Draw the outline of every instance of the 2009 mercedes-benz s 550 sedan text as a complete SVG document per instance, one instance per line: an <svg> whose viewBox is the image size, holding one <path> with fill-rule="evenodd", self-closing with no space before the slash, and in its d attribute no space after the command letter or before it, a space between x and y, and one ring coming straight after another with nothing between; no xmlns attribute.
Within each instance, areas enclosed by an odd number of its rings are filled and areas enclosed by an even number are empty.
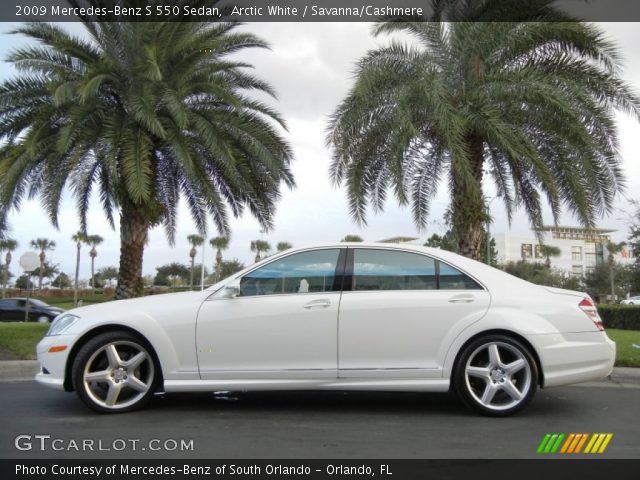
<svg viewBox="0 0 640 480"><path fill-rule="evenodd" d="M600 379L611 373L616 345L607 336L593 301L584 293L534 285L481 263L442 250L408 245L342 243L287 251L268 258L203 291L169 294L105 303L71 310L58 316L37 349L41 370L35 378L44 385L77 392L80 399L97 412L124 412L144 405L156 391L174 392L232 390L320 390L454 391L468 406L484 414L499 416L511 414L528 405L538 387L550 387Z"/></svg>

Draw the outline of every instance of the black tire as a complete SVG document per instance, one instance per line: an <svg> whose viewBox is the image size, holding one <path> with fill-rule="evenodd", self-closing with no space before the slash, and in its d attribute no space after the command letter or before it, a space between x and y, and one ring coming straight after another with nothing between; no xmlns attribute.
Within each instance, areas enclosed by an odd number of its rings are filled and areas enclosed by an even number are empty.
<svg viewBox="0 0 640 480"><path fill-rule="evenodd" d="M532 399L537 388L539 375L537 365L529 349L520 342L506 335L488 335L476 339L467 345L461 352L455 364L453 378L453 389L463 403L475 411L488 416L498 417L509 416L523 409Z"/></svg>
<svg viewBox="0 0 640 480"><path fill-rule="evenodd" d="M153 395L161 378L160 369L150 346L136 335L122 331L112 331L97 335L80 348L72 363L72 380L74 389L81 400L90 408L99 413L123 413L143 407Z"/></svg>

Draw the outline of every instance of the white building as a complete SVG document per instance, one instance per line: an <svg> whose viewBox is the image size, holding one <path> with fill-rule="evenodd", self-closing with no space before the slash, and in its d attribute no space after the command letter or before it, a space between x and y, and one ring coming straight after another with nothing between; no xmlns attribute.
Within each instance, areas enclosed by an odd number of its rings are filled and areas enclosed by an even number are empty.
<svg viewBox="0 0 640 480"><path fill-rule="evenodd" d="M561 252L560 256L551 258L552 266L575 276L582 276L597 265L607 262L609 254L605 246L611 239L609 235L616 231L601 228L587 229L579 227L557 226L545 226L540 231L540 241L533 230L531 237L519 237L513 236L508 233L494 235L499 263L522 260L536 262L542 262L546 261L541 252L541 245L558 247ZM630 249L626 248L619 254L615 255L615 260L620 263L627 264L635 262Z"/></svg>

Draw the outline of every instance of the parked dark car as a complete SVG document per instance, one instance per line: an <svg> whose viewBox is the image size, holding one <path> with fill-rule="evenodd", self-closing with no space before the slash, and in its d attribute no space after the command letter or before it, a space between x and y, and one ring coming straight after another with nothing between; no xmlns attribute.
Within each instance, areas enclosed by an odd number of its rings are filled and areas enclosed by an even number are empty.
<svg viewBox="0 0 640 480"><path fill-rule="evenodd" d="M9 298L0 300L0 321L24 321L27 302L27 298ZM35 299L29 299L29 308L28 321L35 321L41 323L51 322L55 317L64 311L63 309L49 305L42 301Z"/></svg>

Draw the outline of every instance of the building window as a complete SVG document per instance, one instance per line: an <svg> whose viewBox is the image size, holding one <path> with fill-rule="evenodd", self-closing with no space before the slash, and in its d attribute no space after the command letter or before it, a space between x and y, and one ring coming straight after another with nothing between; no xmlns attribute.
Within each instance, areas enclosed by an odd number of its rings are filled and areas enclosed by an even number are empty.
<svg viewBox="0 0 640 480"><path fill-rule="evenodd" d="M587 267L595 267L596 265L600 265L604 263L604 248L603 244L599 243L586 243L585 246L585 262L584 262Z"/></svg>
<svg viewBox="0 0 640 480"><path fill-rule="evenodd" d="M521 244L521 258L523 259L527 259L532 258L533 248L532 244Z"/></svg>
<svg viewBox="0 0 640 480"><path fill-rule="evenodd" d="M596 265L600 265L604 263L604 246L602 243L597 243L595 246Z"/></svg>
<svg viewBox="0 0 640 480"><path fill-rule="evenodd" d="M573 246L572 249L572 260L576 262L581 262L582 260L582 247L578 246Z"/></svg>
<svg viewBox="0 0 640 480"><path fill-rule="evenodd" d="M536 245L535 246L535 258L537 259L541 259L543 258L542 249L542 245L538 244Z"/></svg>
<svg viewBox="0 0 640 480"><path fill-rule="evenodd" d="M571 275L575 277L581 277L583 273L582 266L583 265L572 265Z"/></svg>

